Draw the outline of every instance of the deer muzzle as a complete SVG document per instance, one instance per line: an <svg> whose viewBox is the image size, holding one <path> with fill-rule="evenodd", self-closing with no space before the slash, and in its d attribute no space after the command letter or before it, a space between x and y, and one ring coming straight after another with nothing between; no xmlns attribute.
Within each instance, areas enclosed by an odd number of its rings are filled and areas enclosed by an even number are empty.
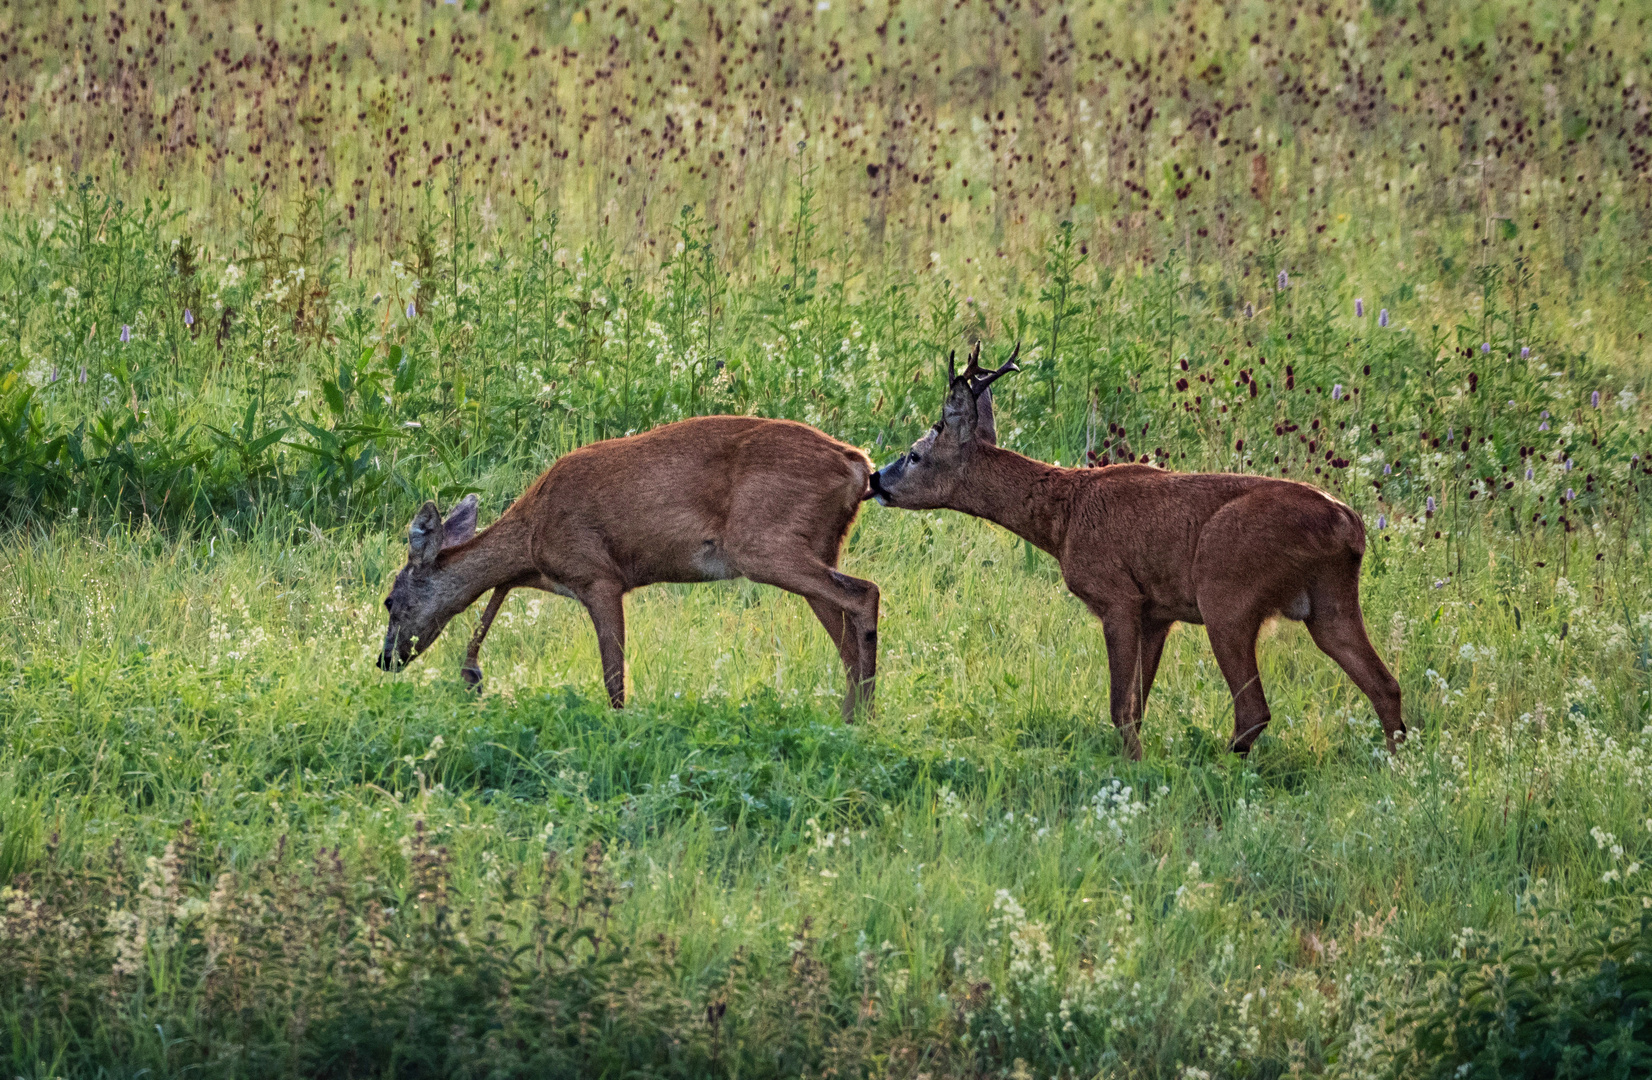
<svg viewBox="0 0 1652 1080"><path fill-rule="evenodd" d="M904 454L879 470L872 473L869 479L870 496L883 506L891 505L889 488L898 483L905 469L907 456Z"/></svg>

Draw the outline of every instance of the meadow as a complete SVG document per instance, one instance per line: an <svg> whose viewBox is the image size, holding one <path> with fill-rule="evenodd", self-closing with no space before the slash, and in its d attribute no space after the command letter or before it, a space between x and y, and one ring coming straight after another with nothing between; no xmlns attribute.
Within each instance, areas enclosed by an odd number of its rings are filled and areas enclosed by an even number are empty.
<svg viewBox="0 0 1652 1080"><path fill-rule="evenodd" d="M1646 365L1652 40L1638 5L1534 3L881 4L115 3L0 7L0 98L12 149L0 168L0 1054L16 1077L151 1076L1631 1077L1652 1067L1652 536ZM865 505L842 565L883 590L877 716L844 726L838 656L801 600L744 582L647 588L627 598L631 704L607 709L590 622L571 601L514 594L489 636L479 697L457 677L472 613L403 674L377 671L385 595L419 503L480 493L484 526L563 451L695 414L733 412L804 419L886 461L938 418L947 352L981 340L994 357L1021 341L1024 372L995 386L1001 442L1048 461L1260 472L1318 483L1364 515L1366 624L1403 687L1412 739L1390 757L1368 703L1294 623L1268 629L1260 653L1274 724L1244 760L1225 753L1232 706L1201 628L1173 632L1133 763L1109 725L1103 635L1044 555L987 522Z"/></svg>

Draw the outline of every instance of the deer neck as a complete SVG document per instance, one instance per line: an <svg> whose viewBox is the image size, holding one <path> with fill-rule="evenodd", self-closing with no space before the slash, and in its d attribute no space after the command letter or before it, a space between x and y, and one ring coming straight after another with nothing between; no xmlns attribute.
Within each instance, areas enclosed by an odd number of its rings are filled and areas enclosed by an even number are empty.
<svg viewBox="0 0 1652 1080"><path fill-rule="evenodd" d="M1058 555L1066 534L1069 512L1069 471L990 444L982 444L951 508L991 520L1052 555Z"/></svg>
<svg viewBox="0 0 1652 1080"><path fill-rule="evenodd" d="M467 608L486 591L538 574L532 556L530 530L526 522L507 515L462 544L443 550L438 558L436 581L443 594L442 606L450 617Z"/></svg>

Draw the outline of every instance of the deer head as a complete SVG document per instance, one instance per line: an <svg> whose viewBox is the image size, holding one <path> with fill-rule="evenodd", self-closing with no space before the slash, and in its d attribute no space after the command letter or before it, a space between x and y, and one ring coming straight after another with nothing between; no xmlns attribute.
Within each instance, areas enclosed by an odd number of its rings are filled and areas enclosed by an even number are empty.
<svg viewBox="0 0 1652 1080"><path fill-rule="evenodd" d="M954 353L949 359L949 384L940 421L900 457L871 476L871 492L881 505L911 509L935 509L949 506L959 485L966 482L972 461L983 446L996 446L996 433L990 384L1002 376L1021 369L1014 363L1019 353L1019 342L1004 365L989 371L979 365L981 345L977 343L972 349L965 372L956 373Z"/></svg>
<svg viewBox="0 0 1652 1080"><path fill-rule="evenodd" d="M426 501L409 527L409 551L407 563L396 577L385 605L390 619L383 649L378 665L385 670L396 670L434 643L449 620L473 598L457 596L437 565L441 552L471 539L476 529L478 501L475 493L464 497L444 522L435 501Z"/></svg>

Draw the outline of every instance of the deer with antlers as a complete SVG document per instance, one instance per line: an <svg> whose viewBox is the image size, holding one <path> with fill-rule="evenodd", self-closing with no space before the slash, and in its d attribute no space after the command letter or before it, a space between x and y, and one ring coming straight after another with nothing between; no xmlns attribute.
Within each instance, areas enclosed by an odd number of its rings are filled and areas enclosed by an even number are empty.
<svg viewBox="0 0 1652 1080"><path fill-rule="evenodd" d="M1102 621L1109 662L1111 716L1132 759L1141 757L1139 726L1169 630L1176 622L1203 623L1234 702L1233 751L1247 753L1270 719L1254 648L1262 624L1276 615L1304 622L1317 646L1336 661L1373 704L1391 751L1405 736L1399 685L1368 640L1359 603L1359 573L1365 546L1364 524L1352 509L1312 486L1287 480L1236 474L1177 474L1139 463L1078 470L1047 465L998 446L989 385L1014 370L1020 347L995 371L980 368L978 343L963 374L951 367L941 420L906 453L871 476L872 495L883 505L911 509L951 509L992 520L1057 558L1067 587Z"/></svg>
<svg viewBox="0 0 1652 1080"><path fill-rule="evenodd" d="M647 433L590 444L563 456L488 528L477 533L477 500L467 495L444 521L434 502L426 502L409 527L409 555L385 602L390 621L378 665L394 671L430 647L450 620L490 589L494 590L469 646L461 675L475 687L482 682L478 651L509 591L528 586L580 600L593 620L610 704L620 709L625 697L623 597L628 591L652 583L724 580L742 576L803 596L834 642L849 678L842 711L846 721L872 708L876 669L879 590L875 584L837 571L842 544L868 491L872 464L864 453L799 422L712 415L681 421Z"/></svg>

